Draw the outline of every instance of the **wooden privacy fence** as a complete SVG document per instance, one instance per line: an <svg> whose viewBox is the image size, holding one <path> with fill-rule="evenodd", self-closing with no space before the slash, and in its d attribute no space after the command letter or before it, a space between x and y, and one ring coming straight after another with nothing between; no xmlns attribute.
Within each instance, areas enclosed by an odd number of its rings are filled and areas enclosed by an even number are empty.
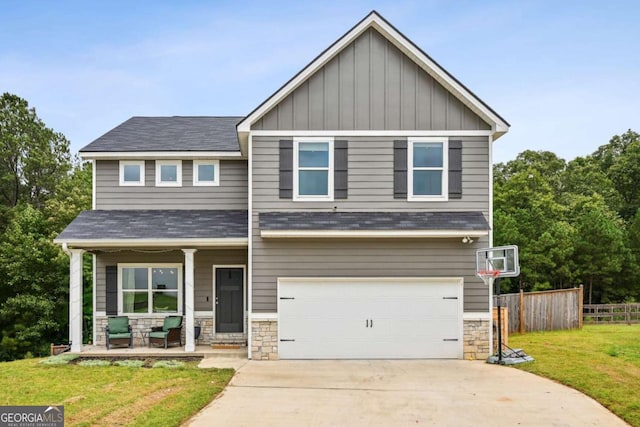
<svg viewBox="0 0 640 427"><path fill-rule="evenodd" d="M502 295L502 306L508 308L509 324L509 332L524 332L545 331L582 328L583 298L583 286L577 288L537 292L506 294Z"/></svg>
<svg viewBox="0 0 640 427"><path fill-rule="evenodd" d="M627 304L584 304L583 318L585 323L595 324L600 323L640 323L640 303L631 303Z"/></svg>

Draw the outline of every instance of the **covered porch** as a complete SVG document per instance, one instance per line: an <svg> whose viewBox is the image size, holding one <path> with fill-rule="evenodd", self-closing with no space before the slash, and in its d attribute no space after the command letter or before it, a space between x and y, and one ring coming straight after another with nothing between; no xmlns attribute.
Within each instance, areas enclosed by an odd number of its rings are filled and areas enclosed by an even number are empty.
<svg viewBox="0 0 640 427"><path fill-rule="evenodd" d="M147 352L154 349L148 346L148 334L151 328L161 326L167 316L182 316L180 347L158 348L162 351L196 353L196 344L210 345L216 342L229 343L246 343L247 328L246 281L247 249L247 211L179 210L128 210L124 211L84 211L55 239L70 257L70 290L69 333L72 352L84 353L82 311L82 259L85 251L93 255L93 325L92 348L106 348L105 327L110 316L127 316L132 335L133 348L124 348L117 351ZM195 340L198 328L201 336Z"/></svg>

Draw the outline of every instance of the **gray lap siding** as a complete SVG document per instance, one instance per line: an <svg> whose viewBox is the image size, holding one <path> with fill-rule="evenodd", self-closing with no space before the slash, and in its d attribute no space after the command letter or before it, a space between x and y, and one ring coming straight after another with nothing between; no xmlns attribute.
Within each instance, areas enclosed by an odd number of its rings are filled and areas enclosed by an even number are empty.
<svg viewBox="0 0 640 427"><path fill-rule="evenodd" d="M193 186L193 162L189 160L182 160L182 187L155 187L155 161L149 159L145 163L145 186L119 186L119 162L115 160L98 160L96 168L96 209L247 209L247 160L220 160L220 186Z"/></svg>
<svg viewBox="0 0 640 427"><path fill-rule="evenodd" d="M222 250L200 250L195 253L194 287L195 311L212 311L215 298L213 291L213 265L247 265L247 253L246 249L235 250L220 249ZM98 252L96 258L96 310L103 313L106 309L106 286L105 267L109 265L116 265L120 263L143 263L147 264L160 263L175 263L184 264L184 253L179 250L169 252L151 253L129 251L107 252Z"/></svg>
<svg viewBox="0 0 640 427"><path fill-rule="evenodd" d="M489 245L488 236L478 239L471 245L462 243L460 239L353 239L277 240L261 238L258 223L259 212L280 211L330 210L335 206L340 211L481 211L489 220L489 142L487 137L451 137L463 141L462 198L445 202L417 202L394 199L393 182L393 140L399 138L387 137L339 137L348 141L348 199L322 202L296 202L279 198L278 143L280 139L294 139L290 137L271 137L253 136L253 159L252 218L253 312L275 312L277 308L277 277L464 277L464 310L468 312L487 311L489 307L488 289L475 275L475 249Z"/></svg>

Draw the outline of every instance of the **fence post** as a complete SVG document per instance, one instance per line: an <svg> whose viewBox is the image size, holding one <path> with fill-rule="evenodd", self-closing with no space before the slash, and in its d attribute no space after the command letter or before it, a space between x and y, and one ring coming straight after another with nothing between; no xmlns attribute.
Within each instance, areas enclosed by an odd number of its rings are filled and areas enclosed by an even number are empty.
<svg viewBox="0 0 640 427"><path fill-rule="evenodd" d="M579 329L582 329L583 325L584 310L583 306L584 302L583 297L584 299L584 293L583 284L580 284L579 289L578 311L579 321Z"/></svg>
<svg viewBox="0 0 640 427"><path fill-rule="evenodd" d="M522 289L520 289L519 302L519 333L522 333L521 334L525 332L524 317L524 293Z"/></svg>

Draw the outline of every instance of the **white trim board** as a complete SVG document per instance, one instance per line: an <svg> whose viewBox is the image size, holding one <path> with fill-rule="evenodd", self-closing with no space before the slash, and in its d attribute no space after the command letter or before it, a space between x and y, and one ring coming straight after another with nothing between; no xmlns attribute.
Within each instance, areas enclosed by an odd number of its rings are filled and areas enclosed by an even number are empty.
<svg viewBox="0 0 640 427"><path fill-rule="evenodd" d="M489 231L441 230L260 230L260 236L264 238L457 238L470 237L475 238L488 235Z"/></svg>
<svg viewBox="0 0 640 427"><path fill-rule="evenodd" d="M278 319L278 313L251 313L251 321L277 321Z"/></svg>
<svg viewBox="0 0 640 427"><path fill-rule="evenodd" d="M252 130L250 134L254 136L287 137L367 137L371 136L384 137L467 137L479 136L484 137L491 136L493 132L489 130L439 130L435 131L429 130L310 130Z"/></svg>
<svg viewBox="0 0 640 427"><path fill-rule="evenodd" d="M464 312L463 315L463 320L469 320L467 321L478 320L491 320L491 316L492 317L490 312Z"/></svg>
<svg viewBox="0 0 640 427"><path fill-rule="evenodd" d="M101 248L121 248L144 247L172 247L183 248L196 246L199 247L246 247L248 244L248 238L219 238L201 239L178 238L174 239L63 239L65 240L55 239L53 243L60 244L66 244L70 247Z"/></svg>
<svg viewBox="0 0 640 427"><path fill-rule="evenodd" d="M296 283L301 281L317 283L330 282L357 282L380 283L386 283L392 278L394 282L401 283L434 283L449 282L464 285L464 277L453 277L449 276L445 277L398 277L394 276L378 277L368 277L364 276L360 277L299 277L281 277L277 278L277 283Z"/></svg>
<svg viewBox="0 0 640 427"><path fill-rule="evenodd" d="M232 151L228 152L218 151L122 151L120 152L80 152L79 155L83 160L123 160L129 159L144 160L167 159L180 159L184 160L193 159L223 159L227 158L238 159L243 157L240 151Z"/></svg>
<svg viewBox="0 0 640 427"><path fill-rule="evenodd" d="M441 84L464 104L491 125L495 140L508 131L509 125L472 93L392 26L383 18L375 12L372 12L309 64L237 125L237 132L242 133L249 132L252 125L304 82L314 73L325 65L347 46L368 29L374 28L412 60L421 68Z"/></svg>

